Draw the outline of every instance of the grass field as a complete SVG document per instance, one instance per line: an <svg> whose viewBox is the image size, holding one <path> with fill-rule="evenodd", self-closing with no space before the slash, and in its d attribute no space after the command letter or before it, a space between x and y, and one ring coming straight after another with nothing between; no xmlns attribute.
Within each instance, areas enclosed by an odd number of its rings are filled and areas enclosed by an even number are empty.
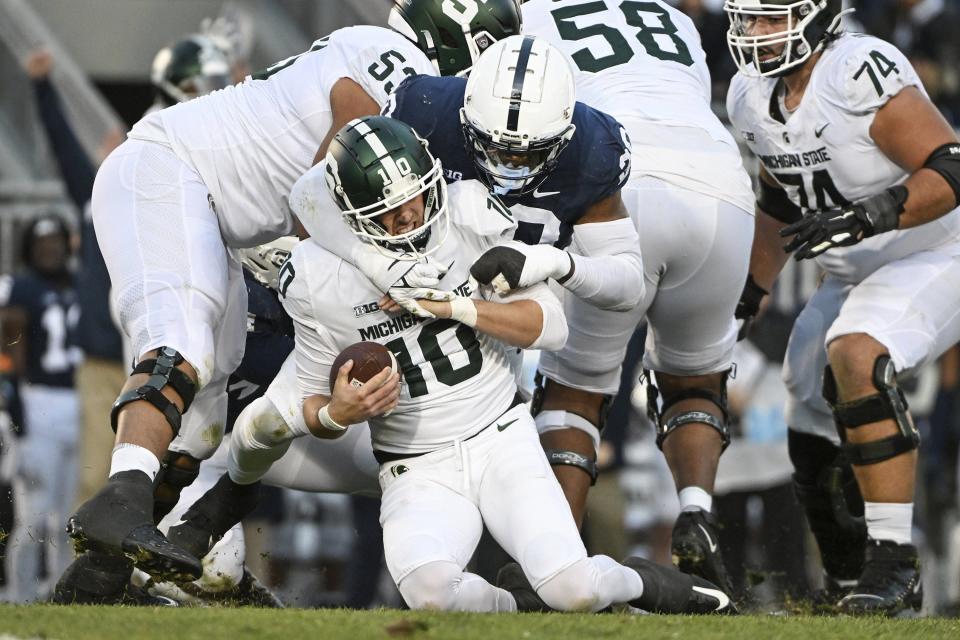
<svg viewBox="0 0 960 640"><path fill-rule="evenodd" d="M912 638L960 638L960 620L930 619L901 620L763 616L713 617L546 614L499 615L420 613L392 610L364 611L334 610L271 610L208 608L165 609L104 607L65 607L34 605L30 606L0 606L0 640L35 638L70 640L79 639L117 640L260 639L305 640L399 638L469 640L574 638L578 640L617 638L697 640L708 638L747 640L776 639L820 640L839 639L902 640Z"/></svg>

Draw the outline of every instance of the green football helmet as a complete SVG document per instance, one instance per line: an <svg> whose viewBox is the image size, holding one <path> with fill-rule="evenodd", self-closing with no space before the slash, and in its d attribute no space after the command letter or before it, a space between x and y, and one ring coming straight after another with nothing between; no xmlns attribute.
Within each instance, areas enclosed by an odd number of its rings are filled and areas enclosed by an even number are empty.
<svg viewBox="0 0 960 640"><path fill-rule="evenodd" d="M367 116L350 122L336 134L327 151L325 177L328 190L354 234L395 258L415 260L434 252L445 239L448 229L446 186L440 161L430 154L426 140L420 138L410 126L398 120L383 116ZM424 214L422 226L404 233L393 236L377 221L377 217L422 194L424 198ZM426 249L433 227L439 224L441 236L431 249Z"/></svg>
<svg viewBox="0 0 960 640"><path fill-rule="evenodd" d="M521 14L519 0L395 0L389 16L388 24L415 44L430 58L440 75L446 76L466 74L482 52L495 42L509 36L521 34Z"/></svg>
<svg viewBox="0 0 960 640"><path fill-rule="evenodd" d="M231 73L229 59L226 52L217 46L212 39L203 35L195 34L186 37L160 50L154 58L151 70L151 81L157 92L157 99L165 106L187 101L230 85Z"/></svg>

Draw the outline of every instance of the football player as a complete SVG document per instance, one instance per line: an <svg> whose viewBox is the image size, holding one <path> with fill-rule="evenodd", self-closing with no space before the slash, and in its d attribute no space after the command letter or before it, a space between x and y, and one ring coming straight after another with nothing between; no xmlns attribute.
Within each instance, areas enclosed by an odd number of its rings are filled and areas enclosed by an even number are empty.
<svg viewBox="0 0 960 640"><path fill-rule="evenodd" d="M27 268L21 274L0 276L0 334L3 350L11 357L14 372L20 383L24 428L18 451L17 518L9 549L12 598L22 603L44 597L51 585L43 578L59 574L69 561L69 547L60 525L74 503L78 469L79 409L73 371L83 356L76 342L76 326L80 315L75 278L68 268L70 257L70 233L62 218L52 213L34 218L23 231L21 255Z"/></svg>
<svg viewBox="0 0 960 640"><path fill-rule="evenodd" d="M245 294L240 267L227 250L257 245L293 231L294 218L284 200L295 179L312 164L335 131L357 114L376 112L403 77L417 73L456 73L469 66L482 47L520 28L516 0L458 3L421 0L399 0L390 23L417 43L392 30L365 26L345 28L315 42L309 51L277 63L240 84L146 116L101 166L93 192L93 220L113 285L113 298L125 333L130 337L138 362L111 415L117 437L107 486L82 506L68 524L78 546L133 558L157 576L192 579L201 573L199 560L168 542L154 527L153 481L168 450L174 453L165 468L176 470L163 481L183 487L195 477L201 460L213 453L222 436L224 391L229 373L239 364L243 348ZM180 417L194 404L183 431Z"/></svg>
<svg viewBox="0 0 960 640"><path fill-rule="evenodd" d="M625 567L604 556L588 557L562 492L545 459L532 418L519 398L510 353L517 348L557 349L568 334L559 301L541 281L504 297L472 287L469 266L478 255L512 237L516 226L509 212L481 182L463 180L446 188L440 164L409 125L379 115L353 121L337 134L323 163L313 168L297 183L298 197L319 207L334 205L357 237L397 260L413 261L429 255L448 268L431 294L417 301L419 316L382 297L382 292L356 268L311 241L299 244L280 278L283 301L296 326L296 356L304 429L298 432L259 428L257 447L231 446L230 474L220 481L239 485L256 481L269 447L279 451L294 437L338 438L368 419L383 494L381 512L387 566L410 608L480 611L514 611L519 608L599 611L615 602L629 602L644 609L677 612L710 612L728 607L728 596L705 581L635 558ZM519 561L524 573L507 591L463 570L477 544L484 522L501 545ZM389 366L359 387L349 381L351 361L331 372L337 354L358 339L382 343L393 353L406 384ZM214 517L231 509L229 500L200 500Z"/></svg>
<svg viewBox="0 0 960 640"><path fill-rule="evenodd" d="M727 94L732 123L761 161L758 225L744 305L752 314L791 251L797 259L815 258L827 275L795 323L783 371L790 394L786 415L797 490L821 550L828 579L847 587L838 607L845 613L895 613L921 604L920 565L911 535L915 471L919 436L897 382L960 340L960 259L960 145L953 130L930 102L910 61L892 45L870 36L841 31L841 0L727 0L729 48L740 69ZM781 236L789 239L781 250Z"/></svg>
<svg viewBox="0 0 960 640"><path fill-rule="evenodd" d="M643 263L636 231L621 198L621 188L630 174L630 144L624 128L611 117L575 100L573 73L562 53L542 38L516 36L497 43L480 57L468 79L417 77L405 81L390 100L386 113L411 125L426 138L432 151L442 160L448 181L479 179L508 205L518 221L513 242L480 257L472 273L482 284L494 283L504 291L552 278L586 304L618 312L634 308L644 297ZM588 395L572 396L566 410L545 404L554 421L540 420L544 447L569 500L577 522L582 520L586 491L596 477L595 453L604 397ZM330 231L317 242L361 267L370 278L403 305L426 283L416 269L404 272L400 281L394 273L406 268L385 259L363 262L364 246L343 232ZM571 321L574 331L596 331L599 326ZM290 201L295 211L303 211L302 203Z"/></svg>
<svg viewBox="0 0 960 640"><path fill-rule="evenodd" d="M573 295L564 300L572 335L563 350L542 356L540 368L546 379L542 412L536 417L541 430L583 424L599 439L597 413L584 413L584 406L596 407L617 391L627 344L641 318L647 318L648 328L643 365L650 379L648 409L658 432L657 441L673 474L681 509L672 534L672 559L685 571L697 573L730 591L731 585L719 553L717 527L711 513L715 475L720 455L729 442L726 383L731 368L736 332L732 316L745 281L754 222L752 189L735 141L711 110L711 81L698 32L689 18L666 2L623 2L612 0L531 0L523 5L524 31L545 38L572 58L578 99L616 118L625 127L631 142L631 171L621 193L638 232L647 286L641 303L629 313L616 314L591 307ZM581 476L570 481L579 481L585 496L587 481Z"/></svg>

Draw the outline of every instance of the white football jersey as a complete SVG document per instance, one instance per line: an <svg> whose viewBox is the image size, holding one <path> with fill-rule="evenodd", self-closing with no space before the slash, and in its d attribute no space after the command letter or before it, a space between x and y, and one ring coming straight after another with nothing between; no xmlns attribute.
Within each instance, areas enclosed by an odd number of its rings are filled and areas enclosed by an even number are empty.
<svg viewBox="0 0 960 640"><path fill-rule="evenodd" d="M344 28L316 41L309 51L277 63L241 83L149 115L135 125L129 137L164 143L199 173L210 192L224 239L230 247L254 246L292 232L292 216L285 200L295 180L313 164L314 156L333 123L329 92L340 78L351 78L380 106L407 75L437 74L428 58L408 40L390 29L368 26Z"/></svg>
<svg viewBox="0 0 960 640"><path fill-rule="evenodd" d="M775 78L753 78L737 73L730 86L727 105L733 125L770 174L783 186L791 200L803 210L818 210L856 202L906 180L908 174L879 150L869 133L876 112L905 87L914 86L923 91L922 83L907 58L895 46L869 35L847 33L826 48L816 64L799 106L790 114L783 107ZM960 211L954 211L935 221L914 228L877 235L853 246L833 249L816 259L825 270L846 282L858 282L885 263L910 254L960 239Z"/></svg>
<svg viewBox="0 0 960 640"><path fill-rule="evenodd" d="M619 0L530 0L523 5L524 32L544 38L570 56L575 72L577 99L616 118L628 131L632 144L632 175L651 175L685 188L716 197L753 212L753 196L748 174L744 170L735 141L711 109L711 81L699 35L691 19L664 1L626 2Z"/></svg>
<svg viewBox="0 0 960 640"><path fill-rule="evenodd" d="M399 404L389 416L369 419L374 449L391 452L416 453L431 451L478 431L491 423L510 406L517 389L511 358L516 349L450 319L423 320L406 313L390 314L380 311L377 302L383 294L357 269L310 240L299 243L279 276L283 305L295 322L297 371L302 396L330 395L330 368L338 353L358 340L382 343L393 352L402 370L403 382ZM490 195L485 185L473 180L456 182L448 187L450 224L449 235L431 259L451 267L437 287L480 298L468 283L470 266L485 250L511 237L516 226L508 210ZM430 245L438 243L442 222L432 227Z"/></svg>

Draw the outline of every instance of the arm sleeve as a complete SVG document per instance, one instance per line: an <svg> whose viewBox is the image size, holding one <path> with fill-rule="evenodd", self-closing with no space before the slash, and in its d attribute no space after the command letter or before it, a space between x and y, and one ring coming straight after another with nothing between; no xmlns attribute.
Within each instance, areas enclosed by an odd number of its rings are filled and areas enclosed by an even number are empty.
<svg viewBox="0 0 960 640"><path fill-rule="evenodd" d="M581 224L574 227L573 241L569 249L575 266L574 273L562 284L570 292L601 309L617 311L626 311L634 308L643 300L645 293L644 271L639 239L635 226L630 218L605 222Z"/></svg>
<svg viewBox="0 0 960 640"><path fill-rule="evenodd" d="M329 334L316 319L310 289L309 266L303 258L305 252L295 249L290 259L294 275L286 289L282 301L283 306L293 322L295 330L294 346L298 383L302 399L314 395L330 396L329 379L330 368L337 354Z"/></svg>
<svg viewBox="0 0 960 640"><path fill-rule="evenodd" d="M60 100L55 88L48 79L33 82L39 116L49 139L59 168L70 196L77 207L82 209L90 199L95 175L95 168L86 154L64 114Z"/></svg>
<svg viewBox="0 0 960 640"><path fill-rule="evenodd" d="M538 283L532 286L514 291L504 296L493 295L493 299L501 303L507 303L519 300L534 300L541 308L543 319L543 324L539 337L526 349L538 349L548 351L558 351L565 345L568 335L568 328L562 304L545 283Z"/></svg>
<svg viewBox="0 0 960 640"><path fill-rule="evenodd" d="M289 202L291 208L313 240L326 250L353 265L357 265L358 252L363 251L365 243L355 236L341 218L340 211L328 192L326 182L326 161L321 161L310 169L296 181L291 191Z"/></svg>

